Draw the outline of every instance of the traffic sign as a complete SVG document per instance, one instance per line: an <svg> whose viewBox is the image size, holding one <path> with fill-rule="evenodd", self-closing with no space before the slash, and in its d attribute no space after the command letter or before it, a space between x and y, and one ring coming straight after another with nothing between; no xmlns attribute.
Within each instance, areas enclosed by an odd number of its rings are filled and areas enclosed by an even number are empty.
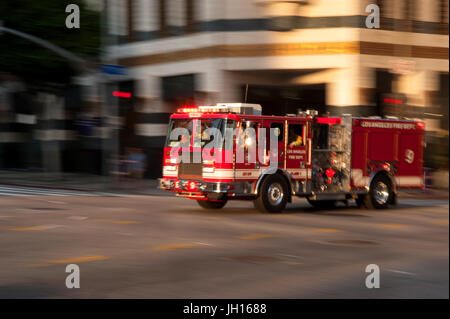
<svg viewBox="0 0 450 319"><path fill-rule="evenodd" d="M119 65L103 64L100 65L101 73L105 74L114 75L127 75L128 73L127 68L123 66Z"/></svg>

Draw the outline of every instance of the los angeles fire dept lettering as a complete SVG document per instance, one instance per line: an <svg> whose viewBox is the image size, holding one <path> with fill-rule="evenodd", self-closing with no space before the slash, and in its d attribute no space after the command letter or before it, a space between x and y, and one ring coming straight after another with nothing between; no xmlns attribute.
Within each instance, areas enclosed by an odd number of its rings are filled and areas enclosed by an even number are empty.
<svg viewBox="0 0 450 319"><path fill-rule="evenodd" d="M386 121L381 122L377 121L362 121L361 123L361 127L377 128L394 129L399 129L412 130L416 128L416 125L411 123L388 122Z"/></svg>

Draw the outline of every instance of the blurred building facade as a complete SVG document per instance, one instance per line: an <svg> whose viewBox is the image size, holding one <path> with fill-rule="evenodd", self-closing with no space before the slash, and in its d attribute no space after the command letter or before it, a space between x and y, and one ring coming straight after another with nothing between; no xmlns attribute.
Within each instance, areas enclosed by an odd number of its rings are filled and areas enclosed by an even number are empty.
<svg viewBox="0 0 450 319"><path fill-rule="evenodd" d="M106 78L102 76L81 77L75 81L85 102L83 110L79 110L78 134L84 142L82 149L97 159L112 134L104 127L106 115L120 126L118 152L122 153L127 146L139 147L145 150L149 160L147 177L157 177L160 173L161 159L169 115L182 105L201 105L222 102L238 102L261 103L264 114L284 115L301 109L316 108L321 113L339 114L346 113L365 116L401 116L424 119L426 123L428 147L436 147L430 154L440 154L440 161L435 167L448 166L448 154L442 153L441 143L448 143L448 74L449 70L448 49L448 0L231 0L102 0L102 12L106 29L103 35L105 48L104 63L123 66L127 69L123 74ZM369 29L366 25L368 4L377 4L380 9L380 29ZM118 98L113 92L127 93Z"/></svg>
<svg viewBox="0 0 450 319"><path fill-rule="evenodd" d="M277 114L296 113L297 109L314 108L332 114L349 113L366 116L382 115L403 116L424 119L429 136L448 136L448 0L310 0L288 1L261 0L109 0L104 11L108 15L109 34L115 38L115 44L109 47L108 60L127 67L131 76L128 80L139 103L133 106L135 111L135 132L148 147L160 148L163 143L168 117L179 105L245 101L262 104L264 114ZM369 29L366 25L366 6L373 3L380 7L380 29Z"/></svg>

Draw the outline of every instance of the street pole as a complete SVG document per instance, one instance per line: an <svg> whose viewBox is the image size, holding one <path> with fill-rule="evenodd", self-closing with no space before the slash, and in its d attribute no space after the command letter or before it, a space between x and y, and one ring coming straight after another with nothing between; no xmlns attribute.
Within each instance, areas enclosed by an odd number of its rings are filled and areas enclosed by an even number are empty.
<svg viewBox="0 0 450 319"><path fill-rule="evenodd" d="M9 33L14 35L25 39L35 43L50 50L72 62L72 66L73 66L78 70L84 72L89 71L89 68L87 64L87 61L68 51L45 40L29 34L21 32L17 30L1 26L3 22L2 22L0 19L0 36L4 32Z"/></svg>
<svg viewBox="0 0 450 319"><path fill-rule="evenodd" d="M106 175L106 181L115 182L110 178L114 178L112 172L118 173L120 167L118 161L120 153L119 144L120 131L119 114L118 102L116 98L111 97L109 88L115 87L112 89L116 91L117 81L117 77L103 74L102 78L101 89L103 97L102 110L102 121L108 122L107 131L110 135L102 139L102 172L105 177ZM102 51L101 60L104 65L113 63L113 65L117 63L116 59L112 59L108 56L107 51L108 46L113 46L117 44L117 35L108 32L110 24L110 20L108 16L108 10L107 3L109 2L104 0L101 18L101 43Z"/></svg>

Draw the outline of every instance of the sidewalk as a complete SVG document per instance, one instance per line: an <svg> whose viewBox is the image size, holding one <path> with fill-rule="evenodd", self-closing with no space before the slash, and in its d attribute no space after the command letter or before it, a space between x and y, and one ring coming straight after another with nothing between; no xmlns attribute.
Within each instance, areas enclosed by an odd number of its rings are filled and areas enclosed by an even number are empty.
<svg viewBox="0 0 450 319"><path fill-rule="evenodd" d="M140 181L141 185L137 190L136 185L132 180L126 182L118 181L111 177L87 174L71 173L60 173L58 174L52 173L17 171L6 171L0 170L0 185L32 187L78 191L97 192L122 193L141 195L153 195L160 196L165 195L171 196L168 192L158 189L158 181L155 179L144 179Z"/></svg>
<svg viewBox="0 0 450 319"><path fill-rule="evenodd" d="M155 179L145 179L141 181L142 183L140 189L134 189L134 182L121 182L119 183L110 177L94 175L73 173L63 173L57 174L37 172L15 171L0 171L0 185L35 187L54 189L75 190L80 191L120 193L142 195L167 196L172 196L168 192L158 189L158 181ZM402 190L398 193L400 198L421 199L448 199L449 195L448 190L426 188L428 189L412 189Z"/></svg>

